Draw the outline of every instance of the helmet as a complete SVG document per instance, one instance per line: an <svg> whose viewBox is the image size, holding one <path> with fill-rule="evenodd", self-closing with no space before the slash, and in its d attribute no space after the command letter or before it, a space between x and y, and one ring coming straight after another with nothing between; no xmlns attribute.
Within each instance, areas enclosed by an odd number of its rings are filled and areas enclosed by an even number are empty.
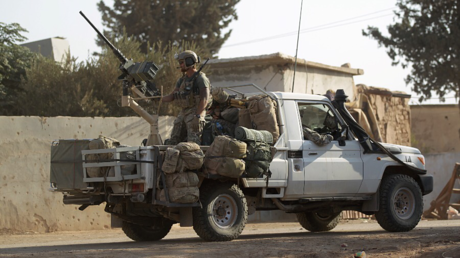
<svg viewBox="0 0 460 258"><path fill-rule="evenodd" d="M189 67L195 64L200 62L200 57L197 56L196 53L190 50L186 50L175 56L175 59L179 61L182 60L184 60L186 68L187 67Z"/></svg>

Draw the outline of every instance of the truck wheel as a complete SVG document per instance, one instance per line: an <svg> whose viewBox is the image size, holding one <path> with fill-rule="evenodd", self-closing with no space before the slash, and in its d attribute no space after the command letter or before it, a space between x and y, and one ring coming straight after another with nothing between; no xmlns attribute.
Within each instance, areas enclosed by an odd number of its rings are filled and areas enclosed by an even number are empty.
<svg viewBox="0 0 460 258"><path fill-rule="evenodd" d="M173 224L174 223L170 220L162 218L153 218L161 221L161 223L156 223L155 226L143 226L135 224L125 221L123 221L122 225L122 229L125 234L130 238L135 241L155 241L160 240L166 236L169 232Z"/></svg>
<svg viewBox="0 0 460 258"><path fill-rule="evenodd" d="M245 226L247 220L248 212L247 202L243 193L239 187L232 183L221 183L219 184L207 184L202 186L200 190L200 199L202 207L193 208L193 227L198 236L207 241L229 241L238 238Z"/></svg>
<svg viewBox="0 0 460 258"><path fill-rule="evenodd" d="M305 212L303 213L296 213L297 218L302 227L311 232L318 232L329 231L335 228L338 224L340 220L340 212L336 213L326 212Z"/></svg>
<svg viewBox="0 0 460 258"><path fill-rule="evenodd" d="M412 177L400 174L398 175L391 175L383 179L380 188L380 200L379 211L375 214L377 221L383 229L392 232L403 232L412 230L417 225L421 218L423 211L423 203L422 194L419 186Z"/></svg>

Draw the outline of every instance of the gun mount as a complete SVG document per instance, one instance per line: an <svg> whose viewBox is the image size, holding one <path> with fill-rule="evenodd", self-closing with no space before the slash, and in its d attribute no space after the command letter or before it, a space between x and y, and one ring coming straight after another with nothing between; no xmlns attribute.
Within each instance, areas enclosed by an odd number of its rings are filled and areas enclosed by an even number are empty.
<svg viewBox="0 0 460 258"><path fill-rule="evenodd" d="M152 80L153 80L156 74L159 69L155 63L151 62L135 62L131 59L128 59L100 32L84 14L82 11L79 12L82 16L105 42L120 61L119 69L123 72L118 78L118 79L123 81L122 85L123 89L122 102L123 107L127 106L131 107L134 111L150 124L150 132L146 145L161 145L162 143L161 137L158 130L158 114L152 115L146 111L129 95L129 91L139 96L139 99L161 98L162 94L156 87Z"/></svg>

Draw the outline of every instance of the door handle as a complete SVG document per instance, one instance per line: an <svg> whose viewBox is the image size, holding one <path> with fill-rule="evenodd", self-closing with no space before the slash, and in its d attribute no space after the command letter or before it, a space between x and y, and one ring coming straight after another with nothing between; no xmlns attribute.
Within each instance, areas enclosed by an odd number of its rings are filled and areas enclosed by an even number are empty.
<svg viewBox="0 0 460 258"><path fill-rule="evenodd" d="M312 152L307 155L317 155L317 153L313 152Z"/></svg>

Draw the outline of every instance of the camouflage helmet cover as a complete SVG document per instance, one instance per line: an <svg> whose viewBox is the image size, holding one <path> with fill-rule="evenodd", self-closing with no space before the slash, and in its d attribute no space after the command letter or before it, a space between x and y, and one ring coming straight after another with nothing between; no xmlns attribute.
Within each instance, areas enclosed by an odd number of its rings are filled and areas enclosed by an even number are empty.
<svg viewBox="0 0 460 258"><path fill-rule="evenodd" d="M190 50L186 50L177 55L176 53L175 59L179 61L182 60L184 60L187 67L190 66L195 65L193 64L198 63L200 62L200 58L196 55L196 53Z"/></svg>

